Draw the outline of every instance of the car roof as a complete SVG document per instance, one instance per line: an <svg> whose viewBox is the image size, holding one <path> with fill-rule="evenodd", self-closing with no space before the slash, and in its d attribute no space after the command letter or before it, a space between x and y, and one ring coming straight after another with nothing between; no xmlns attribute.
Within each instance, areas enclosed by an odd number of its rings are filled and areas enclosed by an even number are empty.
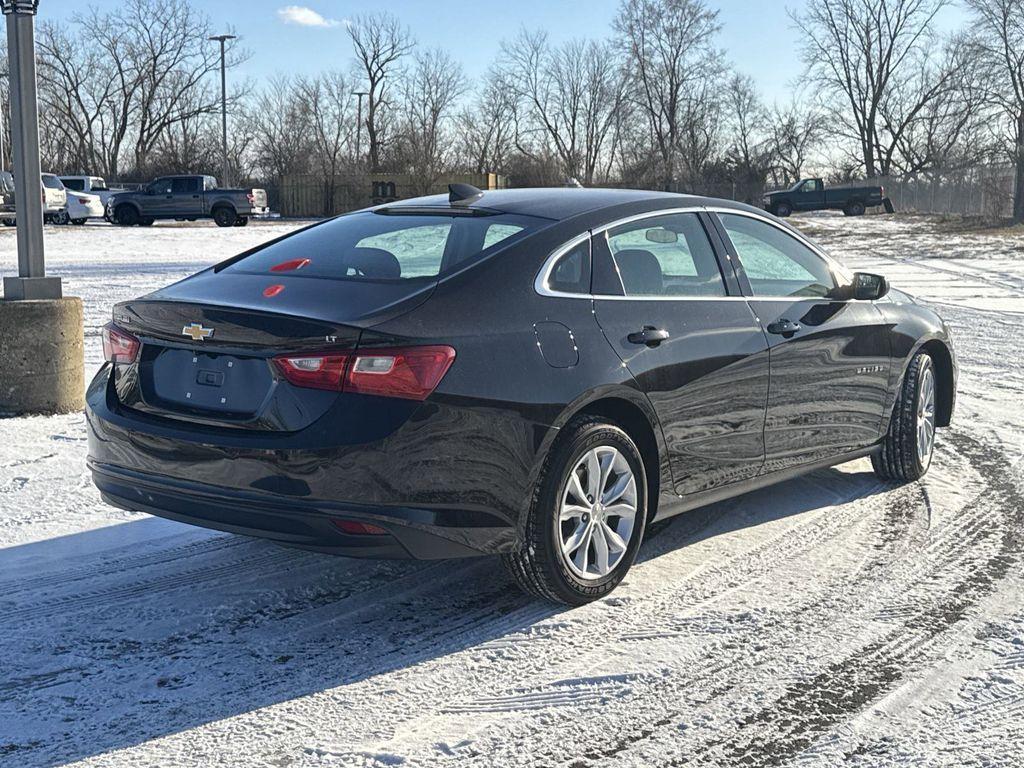
<svg viewBox="0 0 1024 768"><path fill-rule="evenodd" d="M662 202L666 208L711 205L745 209L751 208L741 203L700 196L645 190L559 187L555 188L526 188L486 190L481 197L465 207L559 220L567 219L587 212L635 203L651 203ZM437 208L446 209L450 207L448 195L434 195L391 202L376 207L395 211L401 208Z"/></svg>

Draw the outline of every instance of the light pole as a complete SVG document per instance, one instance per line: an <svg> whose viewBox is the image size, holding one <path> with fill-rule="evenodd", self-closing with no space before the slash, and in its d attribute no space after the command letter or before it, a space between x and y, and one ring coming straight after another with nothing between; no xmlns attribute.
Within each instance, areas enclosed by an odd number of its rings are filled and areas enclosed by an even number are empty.
<svg viewBox="0 0 1024 768"><path fill-rule="evenodd" d="M12 164L17 210L17 234L19 278L4 278L4 293L6 299L52 299L61 297L60 278L45 278L43 230L43 210L40 189L41 177L34 41L34 20L39 0L0 0L0 6L6 18L9 65L12 148Z"/></svg>
<svg viewBox="0 0 1024 768"><path fill-rule="evenodd" d="M356 153L357 162L361 161L361 144L362 122L362 102L364 97L368 96L368 92L357 91L352 93L358 98L357 117Z"/></svg>
<svg viewBox="0 0 1024 768"><path fill-rule="evenodd" d="M227 132L226 93L226 71L225 48L226 41L236 39L236 35L225 34L208 37L212 41L218 41L220 45L221 72L222 130L222 184L225 188L230 186L229 179Z"/></svg>
<svg viewBox="0 0 1024 768"><path fill-rule="evenodd" d="M0 10L6 18L9 65L13 176L16 184L18 276L3 278L4 295L0 307L0 411L5 414L74 412L84 407L84 330L82 300L62 297L61 278L45 276L38 119L34 38L34 20L39 0L0 0Z"/></svg>

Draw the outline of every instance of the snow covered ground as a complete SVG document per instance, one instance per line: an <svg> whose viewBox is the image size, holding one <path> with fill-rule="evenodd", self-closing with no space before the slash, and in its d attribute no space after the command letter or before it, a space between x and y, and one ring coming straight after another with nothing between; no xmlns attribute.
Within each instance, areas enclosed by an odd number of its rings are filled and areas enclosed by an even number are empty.
<svg viewBox="0 0 1024 768"><path fill-rule="evenodd" d="M924 218L819 216L803 218L801 225L852 268L877 271L940 309L952 326L962 371L955 427L942 432L932 470L922 483L897 488L876 481L865 459L690 513L647 542L626 583L610 597L574 611L531 601L516 592L493 560L428 563L359 561L320 556L112 509L101 503L85 469L85 434L82 416L0 420L0 765L173 766L590 766L731 765L1021 765L1024 730L1024 236L955 233ZM276 222L227 231L201 225L125 230L100 225L46 230L49 265L86 304L87 368L94 371L101 358L98 334L112 303L160 286L296 225ZM0 231L0 271L14 265L14 235Z"/></svg>

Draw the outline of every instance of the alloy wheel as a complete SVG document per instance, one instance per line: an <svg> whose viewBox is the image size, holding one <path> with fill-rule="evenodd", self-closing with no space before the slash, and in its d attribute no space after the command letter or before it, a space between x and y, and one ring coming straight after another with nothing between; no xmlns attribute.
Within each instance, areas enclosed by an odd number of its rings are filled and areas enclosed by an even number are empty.
<svg viewBox="0 0 1024 768"><path fill-rule="evenodd" d="M624 454L613 446L603 445L587 451L573 466L563 491L559 515L560 552L567 567L580 579L593 580L603 578L613 571L626 553L633 532L637 509L637 486L633 470Z"/></svg>
<svg viewBox="0 0 1024 768"><path fill-rule="evenodd" d="M917 407L917 447L919 463L924 467L928 462L934 445L935 423L935 379L931 367L926 367L922 373L919 387Z"/></svg>

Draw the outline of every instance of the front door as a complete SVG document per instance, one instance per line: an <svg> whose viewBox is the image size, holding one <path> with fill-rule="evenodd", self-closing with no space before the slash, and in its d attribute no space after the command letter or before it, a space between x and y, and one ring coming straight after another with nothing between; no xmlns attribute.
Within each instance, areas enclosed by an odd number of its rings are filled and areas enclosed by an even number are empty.
<svg viewBox="0 0 1024 768"><path fill-rule="evenodd" d="M677 494L695 493L757 475L763 463L763 428L769 376L766 339L745 299L739 295L739 286L731 267L724 273L706 232L704 214L685 212L654 215L595 232L593 240L595 316L605 335L652 404L660 420Z"/></svg>
<svg viewBox="0 0 1024 768"><path fill-rule="evenodd" d="M795 210L814 210L820 208L825 200L824 188L821 180L815 179L808 179L802 183L797 191L797 194L793 196Z"/></svg>
<svg viewBox="0 0 1024 768"><path fill-rule="evenodd" d="M887 392L890 361L889 338L883 315L871 301L833 299L839 281L847 279L818 253L786 230L759 217L721 212L718 217L734 258L738 257L738 276L766 333L770 349L771 380L765 429L766 471L785 469L849 453L878 441Z"/></svg>
<svg viewBox="0 0 1024 768"><path fill-rule="evenodd" d="M172 185L172 178L160 178L148 185L146 194L137 198L143 216L159 217L168 211L173 202Z"/></svg>

